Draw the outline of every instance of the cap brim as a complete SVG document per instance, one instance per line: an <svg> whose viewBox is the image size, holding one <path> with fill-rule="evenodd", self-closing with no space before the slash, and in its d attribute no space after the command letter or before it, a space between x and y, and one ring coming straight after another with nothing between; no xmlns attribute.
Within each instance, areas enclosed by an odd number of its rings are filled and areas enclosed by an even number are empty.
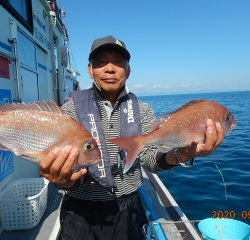
<svg viewBox="0 0 250 240"><path fill-rule="evenodd" d="M129 61L130 59L130 55L128 51L124 48L114 43L105 43L107 44L103 44L94 49L89 55L88 61L89 59L89 61L96 55L101 51L102 51L107 48L111 48L114 49L123 55L124 58Z"/></svg>

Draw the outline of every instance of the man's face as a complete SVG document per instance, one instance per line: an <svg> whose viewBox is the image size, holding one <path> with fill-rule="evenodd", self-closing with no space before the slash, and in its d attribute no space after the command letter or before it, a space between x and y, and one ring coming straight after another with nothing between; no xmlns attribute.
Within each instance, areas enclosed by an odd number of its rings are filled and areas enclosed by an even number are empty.
<svg viewBox="0 0 250 240"><path fill-rule="evenodd" d="M91 60L91 64L88 65L88 71L90 76L106 96L110 94L118 94L120 90L125 83L126 79L128 78L130 73L130 69L129 65L127 61L121 54L116 51L112 49L105 49L99 53ZM91 67L92 64L92 69Z"/></svg>

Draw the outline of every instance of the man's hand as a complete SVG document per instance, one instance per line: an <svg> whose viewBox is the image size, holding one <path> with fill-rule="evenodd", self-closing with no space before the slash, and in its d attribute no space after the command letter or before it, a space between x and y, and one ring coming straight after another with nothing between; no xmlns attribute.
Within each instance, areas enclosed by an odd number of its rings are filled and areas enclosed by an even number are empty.
<svg viewBox="0 0 250 240"><path fill-rule="evenodd" d="M219 122L213 123L212 119L208 119L206 125L207 126L206 133L206 139L205 143L198 143L198 140L196 140L192 141L190 145L187 147L178 148L178 156L181 162L184 162L191 159L196 157L207 156L207 155L212 153L221 143L224 139L224 133L222 128Z"/></svg>
<svg viewBox="0 0 250 240"><path fill-rule="evenodd" d="M48 153L40 162L39 166L41 175L59 187L68 188L72 187L77 179L81 178L83 176L87 173L87 169L82 169L78 172L73 173L71 170L73 165L75 161L78 156L79 152L77 148L72 148L72 146L66 146L61 151L61 149L57 147Z"/></svg>

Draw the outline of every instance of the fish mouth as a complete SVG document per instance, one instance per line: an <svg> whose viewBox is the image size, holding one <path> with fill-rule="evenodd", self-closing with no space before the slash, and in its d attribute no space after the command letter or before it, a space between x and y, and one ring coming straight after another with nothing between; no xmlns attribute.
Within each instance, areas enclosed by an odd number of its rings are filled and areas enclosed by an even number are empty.
<svg viewBox="0 0 250 240"><path fill-rule="evenodd" d="M233 130L237 125L236 121L235 123L232 123L228 131L229 132Z"/></svg>
<svg viewBox="0 0 250 240"><path fill-rule="evenodd" d="M78 171L82 169L83 168L87 168L85 167L91 166L97 164L100 160L101 162L101 158L95 158L97 159L93 159L88 162L83 163L81 164L77 164L73 165L72 170L72 171L76 172L74 171Z"/></svg>
<svg viewBox="0 0 250 240"><path fill-rule="evenodd" d="M234 129L237 125L236 121L234 121L231 126L231 129Z"/></svg>
<svg viewBox="0 0 250 240"><path fill-rule="evenodd" d="M100 160L101 162L101 158L96 158L98 159L94 159L90 161L89 160L89 165L94 165L98 163Z"/></svg>

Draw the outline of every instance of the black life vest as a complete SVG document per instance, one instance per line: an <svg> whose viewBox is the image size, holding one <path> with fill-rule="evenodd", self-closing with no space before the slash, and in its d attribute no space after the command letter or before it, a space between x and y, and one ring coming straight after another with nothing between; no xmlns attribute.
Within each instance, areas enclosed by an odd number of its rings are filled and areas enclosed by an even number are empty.
<svg viewBox="0 0 250 240"><path fill-rule="evenodd" d="M97 143L101 153L102 159L98 164L88 167L88 172L94 179L96 181L103 186L108 187L114 187L115 185L114 179L112 173L112 168L107 149L106 145L104 132L102 126L100 114L97 104L94 98L94 92L92 88L84 90L71 92L75 107L78 117L79 123L83 126L90 132ZM138 100L134 94L130 93L121 98L120 111L120 133L121 137L124 137L141 135L141 124ZM122 157L125 166L126 158L126 150L122 149Z"/></svg>

